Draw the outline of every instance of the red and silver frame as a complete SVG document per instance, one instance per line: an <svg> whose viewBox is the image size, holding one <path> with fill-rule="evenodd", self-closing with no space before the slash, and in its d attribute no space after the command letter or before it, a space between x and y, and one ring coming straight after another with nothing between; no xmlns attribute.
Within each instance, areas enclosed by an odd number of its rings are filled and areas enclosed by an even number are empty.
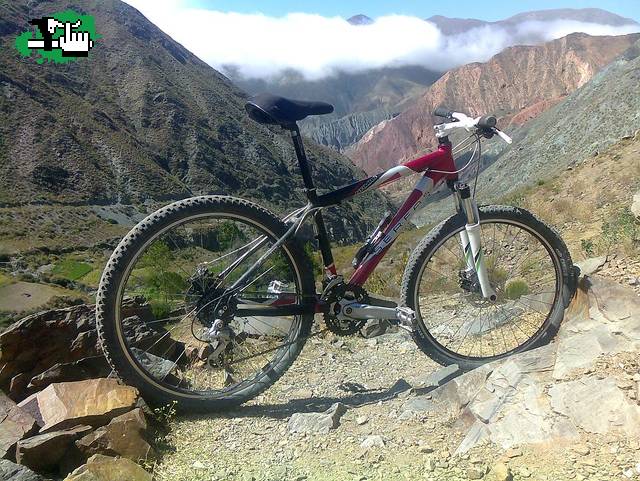
<svg viewBox="0 0 640 481"><path fill-rule="evenodd" d="M443 142L435 151L392 168L386 171L324 195L318 196L315 205L324 207L337 204L341 201L379 187L390 184L402 178L419 173L424 173L408 197L393 217L384 228L369 253L362 261L349 279L349 284L361 286L365 283L385 254L394 242L404 226L411 218L423 201L424 197L442 184L446 180L456 180L457 176L451 145Z"/></svg>
<svg viewBox="0 0 640 481"><path fill-rule="evenodd" d="M342 201L388 184L408 176L421 173L423 174L408 197L396 213L375 238L367 255L359 264L348 281L349 285L362 286L367 280L397 238L402 229L422 203L425 196L448 180L458 180L451 145L447 142L442 142L437 150L418 158L409 161L381 173L325 194L311 197L313 200L307 208L296 211L284 219L291 218L304 209L307 213L338 204ZM251 315L280 316L300 314L311 312L323 312L324 306L318 297L310 306L309 301L298 304L295 296L283 292L264 302L250 305L242 301L237 310L237 315ZM318 236L321 251L324 257L325 273L329 279L337 274L326 236ZM278 243L285 242L283 237L270 249L275 249ZM295 232L296 225L292 225L290 232ZM298 218L300 223L304 220L304 216ZM325 230L323 226L318 226L320 231Z"/></svg>

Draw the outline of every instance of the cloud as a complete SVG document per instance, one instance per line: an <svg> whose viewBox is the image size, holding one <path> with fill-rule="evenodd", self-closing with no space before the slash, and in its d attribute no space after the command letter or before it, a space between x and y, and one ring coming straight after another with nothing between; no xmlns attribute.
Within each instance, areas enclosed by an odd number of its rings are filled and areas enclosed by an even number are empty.
<svg viewBox="0 0 640 481"><path fill-rule="evenodd" d="M420 65L440 72L472 61L485 61L508 46L523 43L532 43L559 38L573 32L583 32L593 35L618 35L639 31L638 25L616 27L591 23L562 20L547 22L529 21L507 29L496 26L483 26L455 36L446 36L433 24L416 17L396 15L381 16L369 25L353 26L341 17L327 17L304 13L292 13L282 17L272 17L261 14L244 14L186 7L184 0L131 0L127 2L137 8L164 31L215 68L221 71L232 65L241 76L262 78L276 75L287 68L297 70L309 79L317 79L330 75L336 71L357 71L386 66Z"/></svg>

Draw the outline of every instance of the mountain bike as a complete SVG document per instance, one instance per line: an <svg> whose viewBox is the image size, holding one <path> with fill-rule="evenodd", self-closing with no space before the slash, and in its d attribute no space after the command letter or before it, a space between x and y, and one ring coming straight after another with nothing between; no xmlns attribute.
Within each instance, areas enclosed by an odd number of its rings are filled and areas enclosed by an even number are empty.
<svg viewBox="0 0 640 481"><path fill-rule="evenodd" d="M253 202L228 196L199 196L175 202L147 216L122 239L106 265L97 294L97 330L108 361L124 381L138 388L147 402L161 404L177 402L179 408L194 411L220 410L244 403L266 390L290 368L309 336L328 331L340 335L356 334L369 319L386 320L410 331L420 350L442 365L456 363L463 371L544 344L556 334L574 289L576 273L566 246L555 231L526 210L508 206L478 206L469 184L460 180L460 173L479 161L481 141L498 136L508 143L512 140L497 128L495 116L472 117L440 108L434 113L444 121L435 127L438 149L366 179L324 194L316 191L297 122L308 116L330 113L334 108L328 103L292 100L263 93L246 103L247 114L256 122L278 125L291 133L308 203L281 218ZM322 211L355 196L418 173L419 181L395 214L385 216L354 257L352 274L346 280L336 269ZM372 295L364 288L367 280L430 192L441 186L450 189L457 212L433 228L416 246L404 270L399 302ZM317 286L311 259L301 240L300 227L311 218L324 272ZM456 168L454 154L474 149L463 168ZM455 130L465 135L455 148L448 136Z"/></svg>

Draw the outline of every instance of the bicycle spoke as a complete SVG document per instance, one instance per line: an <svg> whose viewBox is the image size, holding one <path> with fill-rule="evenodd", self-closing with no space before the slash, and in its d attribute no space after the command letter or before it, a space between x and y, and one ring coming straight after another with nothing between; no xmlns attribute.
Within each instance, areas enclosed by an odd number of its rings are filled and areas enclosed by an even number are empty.
<svg viewBox="0 0 640 481"><path fill-rule="evenodd" d="M447 238L432 255L422 272L419 284L419 323L444 350L471 358L492 358L520 347L539 331L550 314L555 301L553 286L556 279L556 272L554 260L549 251L539 238L518 224L504 221L497 221L490 224L482 223L482 241L489 278L499 298L493 303L484 299L474 272L469 273L464 255L454 253L460 249L458 230L449 233Z"/></svg>

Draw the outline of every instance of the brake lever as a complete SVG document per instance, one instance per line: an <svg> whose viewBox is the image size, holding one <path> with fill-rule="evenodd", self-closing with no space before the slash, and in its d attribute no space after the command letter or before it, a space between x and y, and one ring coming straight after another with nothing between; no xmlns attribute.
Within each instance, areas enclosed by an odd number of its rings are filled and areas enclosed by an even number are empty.
<svg viewBox="0 0 640 481"><path fill-rule="evenodd" d="M500 138L508 144L512 144L513 141L512 138L500 130L494 127L493 130Z"/></svg>

